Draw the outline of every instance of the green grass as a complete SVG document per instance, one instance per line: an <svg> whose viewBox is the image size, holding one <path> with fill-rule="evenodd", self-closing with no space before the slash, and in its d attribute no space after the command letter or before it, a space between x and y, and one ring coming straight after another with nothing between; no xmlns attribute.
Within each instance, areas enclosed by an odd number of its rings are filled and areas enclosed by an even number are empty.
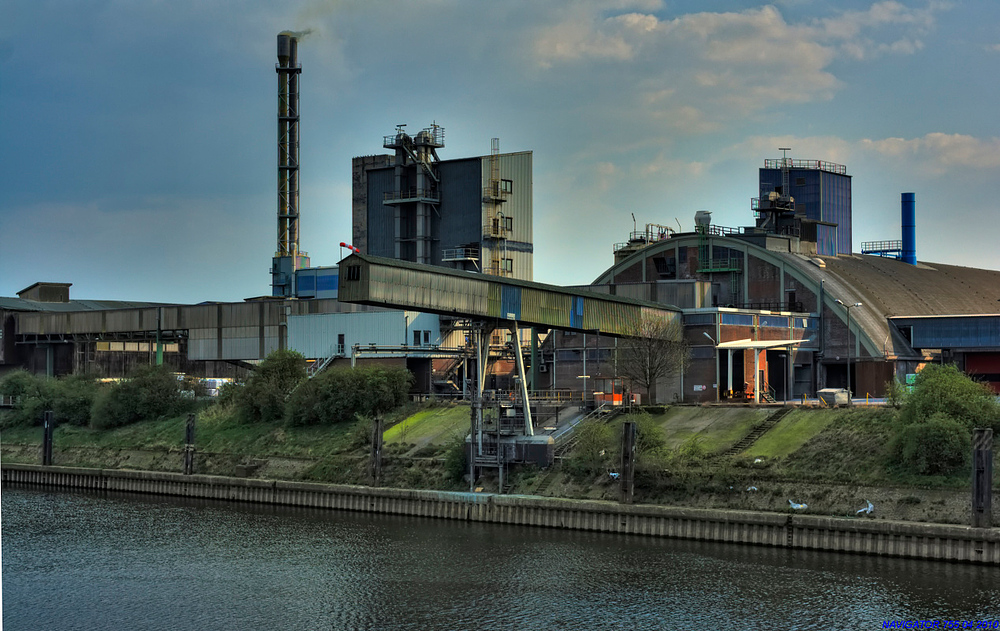
<svg viewBox="0 0 1000 631"><path fill-rule="evenodd" d="M286 427L282 422L245 424L239 423L233 411L220 405L202 411L196 418L195 442L199 451L254 456L319 457L351 450L361 442L356 434L366 429L356 423L308 427ZM66 425L57 426L54 436L55 445L60 449L87 447L118 449L165 450L183 448L187 415L172 418L141 422L107 431ZM38 427L3 429L0 440L4 444L41 444L42 430Z"/></svg>
<svg viewBox="0 0 1000 631"><path fill-rule="evenodd" d="M798 450L812 438L822 432L841 412L832 410L795 410L786 416L774 427L762 436L744 452L746 456L754 457L783 458Z"/></svg>
<svg viewBox="0 0 1000 631"><path fill-rule="evenodd" d="M467 432L470 424L470 408L466 405L448 405L440 407L433 407L419 411L385 430L383 438L385 444L409 444L426 445L430 444L439 445L445 443L457 434Z"/></svg>
<svg viewBox="0 0 1000 631"><path fill-rule="evenodd" d="M663 428L668 446L675 448L680 446L692 438L698 441L702 449L709 454L723 451L737 442L770 414L768 409L743 407L735 408L697 407L682 406L669 408L664 414L653 417Z"/></svg>

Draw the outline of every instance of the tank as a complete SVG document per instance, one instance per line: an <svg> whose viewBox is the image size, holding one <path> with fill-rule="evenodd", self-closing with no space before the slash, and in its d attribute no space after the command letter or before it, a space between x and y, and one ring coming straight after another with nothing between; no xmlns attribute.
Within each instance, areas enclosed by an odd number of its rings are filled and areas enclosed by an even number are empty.
<svg viewBox="0 0 1000 631"><path fill-rule="evenodd" d="M902 260L911 265L917 265L916 250L915 221L915 193L911 192L901 193L901 221L902 243Z"/></svg>
<svg viewBox="0 0 1000 631"><path fill-rule="evenodd" d="M711 211L704 210L700 210L695 213L694 221L696 226L709 226L711 223Z"/></svg>

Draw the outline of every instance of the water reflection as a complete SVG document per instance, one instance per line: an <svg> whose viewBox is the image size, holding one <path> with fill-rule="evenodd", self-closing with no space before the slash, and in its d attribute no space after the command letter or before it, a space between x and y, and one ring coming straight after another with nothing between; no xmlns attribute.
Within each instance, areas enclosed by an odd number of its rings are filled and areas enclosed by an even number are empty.
<svg viewBox="0 0 1000 631"><path fill-rule="evenodd" d="M948 619L1000 619L1000 569L987 567L731 545L325 511L106 494L50 493L10 488L2 495L3 622L13 629L513 629L536 628L565 629L777 628L790 629L881 628L881 620Z"/></svg>

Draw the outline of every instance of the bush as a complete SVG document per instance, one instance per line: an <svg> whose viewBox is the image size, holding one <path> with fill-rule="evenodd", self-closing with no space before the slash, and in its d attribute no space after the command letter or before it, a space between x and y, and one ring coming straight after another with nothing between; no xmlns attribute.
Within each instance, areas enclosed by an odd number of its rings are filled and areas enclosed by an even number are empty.
<svg viewBox="0 0 1000 631"><path fill-rule="evenodd" d="M80 426L85 426L89 424L91 411L98 392L98 386L93 378L83 375L71 375L52 382L52 408L57 422Z"/></svg>
<svg viewBox="0 0 1000 631"><path fill-rule="evenodd" d="M357 416L372 417L384 414L403 405L406 401L412 377L406 369L370 366L356 369L344 368L330 369L303 384L291 394L285 414L285 420L290 425L311 425L349 422Z"/></svg>
<svg viewBox="0 0 1000 631"><path fill-rule="evenodd" d="M140 368L124 381L99 389L91 410L91 425L97 429L106 429L123 426L140 421L178 414L190 406L190 402L181 398L179 384L175 376L164 366L146 366Z"/></svg>
<svg viewBox="0 0 1000 631"><path fill-rule="evenodd" d="M590 476L602 473L611 466L616 453L614 436L609 425L600 420L588 420L577 426L574 431L577 437L576 445L573 449L569 470L580 476Z"/></svg>
<svg viewBox="0 0 1000 631"><path fill-rule="evenodd" d="M271 422L281 419L285 416L285 403L289 396L306 378L305 358L298 352L287 350L279 350L271 353L253 372L242 387L235 391L238 407L245 422ZM230 396L227 391L223 397Z"/></svg>
<svg viewBox="0 0 1000 631"><path fill-rule="evenodd" d="M885 395L886 405L891 408L896 409L901 408L905 401L906 397L906 390L903 384L902 384L894 378L885 383Z"/></svg>
<svg viewBox="0 0 1000 631"><path fill-rule="evenodd" d="M8 427L38 425L42 423L43 415L46 410L52 409L52 396L51 379L43 376L37 376L23 370L19 370L9 373L0 380L0 395L16 397L17 401L12 409L3 413L3 425Z"/></svg>
<svg viewBox="0 0 1000 631"><path fill-rule="evenodd" d="M993 393L983 384L974 381L954 366L929 364L917 375L913 389L905 398L901 411L901 420L907 425L929 419L937 414L943 414L958 421L970 429L974 427L991 427L996 430L1000 429L1000 408Z"/></svg>
<svg viewBox="0 0 1000 631"><path fill-rule="evenodd" d="M971 437L969 429L962 423L942 413L936 413L924 422L919 422L903 427L889 443L889 450L893 463L910 472L922 475L940 475L952 473L968 465L971 458Z"/></svg>
<svg viewBox="0 0 1000 631"><path fill-rule="evenodd" d="M466 436L460 432L448 443L445 452L445 470L449 478L455 481L460 481L469 472L468 453L468 446L466 442Z"/></svg>

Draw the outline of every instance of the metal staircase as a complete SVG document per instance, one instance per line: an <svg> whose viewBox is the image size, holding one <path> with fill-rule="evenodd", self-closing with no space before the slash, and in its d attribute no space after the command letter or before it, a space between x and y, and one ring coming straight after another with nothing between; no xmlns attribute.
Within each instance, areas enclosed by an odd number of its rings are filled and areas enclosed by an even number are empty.
<svg viewBox="0 0 1000 631"><path fill-rule="evenodd" d="M783 407L772 414L762 423L753 430L724 453L723 456L731 456L736 455L744 451L754 444L761 436L771 429L785 416L792 411L792 407Z"/></svg>

